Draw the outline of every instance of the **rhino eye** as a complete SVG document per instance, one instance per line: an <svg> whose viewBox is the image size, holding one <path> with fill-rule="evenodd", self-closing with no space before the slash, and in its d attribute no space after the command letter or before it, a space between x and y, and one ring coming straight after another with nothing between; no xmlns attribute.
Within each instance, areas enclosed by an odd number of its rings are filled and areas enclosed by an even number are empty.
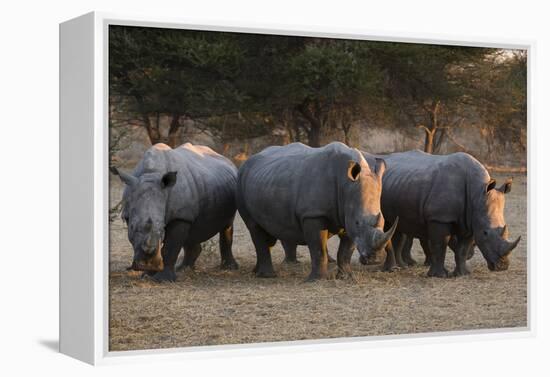
<svg viewBox="0 0 550 377"><path fill-rule="evenodd" d="M483 232L484 236L487 236L489 234L487 233L489 232L485 231Z"/></svg>

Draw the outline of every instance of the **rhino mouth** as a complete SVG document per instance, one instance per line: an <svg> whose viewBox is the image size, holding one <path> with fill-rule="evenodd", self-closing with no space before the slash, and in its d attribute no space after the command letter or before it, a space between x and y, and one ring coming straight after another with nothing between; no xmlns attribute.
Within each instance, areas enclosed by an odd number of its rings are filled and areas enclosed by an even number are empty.
<svg viewBox="0 0 550 377"><path fill-rule="evenodd" d="M162 258L161 253L162 246L160 240L153 255L149 256L141 251L136 254L132 263L131 269L135 271L146 271L157 272L162 271L164 267Z"/></svg>
<svg viewBox="0 0 550 377"><path fill-rule="evenodd" d="M489 270L492 271L504 271L508 269L509 267L509 262L508 258L505 258L501 257L495 262L487 261L487 265Z"/></svg>

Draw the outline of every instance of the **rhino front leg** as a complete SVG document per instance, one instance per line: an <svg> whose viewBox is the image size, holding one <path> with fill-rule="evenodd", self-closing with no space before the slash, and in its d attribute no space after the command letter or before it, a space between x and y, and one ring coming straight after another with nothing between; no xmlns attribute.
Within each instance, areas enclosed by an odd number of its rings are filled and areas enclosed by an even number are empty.
<svg viewBox="0 0 550 377"><path fill-rule="evenodd" d="M285 253L285 257L284 261L287 263L299 263L297 259L297 244L293 242L289 241L285 241L281 240L281 243L283 247Z"/></svg>
<svg viewBox="0 0 550 377"><path fill-rule="evenodd" d="M221 268L229 270L238 270L238 264L234 258L232 252L233 230L233 223L232 223L226 227L220 232L219 237L219 243L221 258Z"/></svg>
<svg viewBox="0 0 550 377"><path fill-rule="evenodd" d="M428 225L428 232L429 238L428 242L431 255L431 265L427 276L434 277L448 277L448 272L444 266L447 247L450 237L451 230L449 225L435 222L430 222Z"/></svg>
<svg viewBox="0 0 550 377"><path fill-rule="evenodd" d="M457 239L456 247L454 251L456 267L453 273L454 276L462 276L470 274L470 272L466 265L466 261L469 253L472 249L473 245L473 238L468 238L464 239Z"/></svg>
<svg viewBox="0 0 550 377"><path fill-rule="evenodd" d="M314 281L322 278L326 278L328 274L328 255L327 248L328 230L322 220L318 219L306 219L303 223L303 229L306 242L310 251L311 259L311 272L306 281Z"/></svg>
<svg viewBox="0 0 550 377"><path fill-rule="evenodd" d="M175 265L179 254L183 245L184 244L189 232L190 224L184 221L173 221L166 226L165 233L164 244L162 252L163 263L164 267L162 271L155 273L152 277L155 281L162 282L168 281L172 282L176 280Z"/></svg>
<svg viewBox="0 0 550 377"><path fill-rule="evenodd" d="M338 271L336 277L344 279L347 278L352 277L351 263L351 259L355 246L352 241L347 235L342 235L344 236L340 236L340 242L339 247L337 253L337 261Z"/></svg>

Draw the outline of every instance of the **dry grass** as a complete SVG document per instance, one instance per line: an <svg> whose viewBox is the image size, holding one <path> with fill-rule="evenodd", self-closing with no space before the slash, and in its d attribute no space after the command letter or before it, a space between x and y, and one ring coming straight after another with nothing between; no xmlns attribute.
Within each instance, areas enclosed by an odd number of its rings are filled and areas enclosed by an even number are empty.
<svg viewBox="0 0 550 377"><path fill-rule="evenodd" d="M427 267L420 266L393 273L378 272L379 266L361 266L354 255L354 279L344 281L331 279L314 283L303 283L309 269L309 256L306 247L298 247L299 265L283 264L283 251L279 244L273 250L274 265L279 276L274 279L257 279L251 271L255 263L255 254L247 231L241 219L237 219L235 226L234 253L240 265L239 271L219 271L219 254L216 247L208 247L198 259L196 271L179 271L177 283L158 284L140 278L138 273L125 271L131 260L132 252L123 223L118 219L111 225L110 294L110 351L240 343L428 332L437 331L527 326L527 271L526 176L515 177L513 191L507 197L506 216L512 237L522 234L522 240L513 254L509 271L495 273L489 272L479 250L469 264L472 274L464 278L435 279L426 277ZM112 200L117 201L122 193L118 180L112 180ZM424 260L416 240L413 254L418 261ZM335 256L337 237L330 240L331 255ZM449 270L454 266L453 253L448 253L447 262ZM503 177L496 177L499 183Z"/></svg>

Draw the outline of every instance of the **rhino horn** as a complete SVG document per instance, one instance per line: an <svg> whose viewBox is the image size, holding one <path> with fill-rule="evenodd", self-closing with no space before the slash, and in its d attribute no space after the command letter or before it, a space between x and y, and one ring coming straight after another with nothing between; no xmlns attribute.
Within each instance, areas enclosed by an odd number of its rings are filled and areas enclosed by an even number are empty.
<svg viewBox="0 0 550 377"><path fill-rule="evenodd" d="M115 167L111 167L110 170L113 174L118 175L120 178L126 185L131 186L135 185L138 181L137 177L119 170Z"/></svg>
<svg viewBox="0 0 550 377"><path fill-rule="evenodd" d="M504 255L507 255L511 253L513 249L515 249L520 241L521 240L521 236L517 236L519 237L514 241L513 242L505 241L506 243L505 251Z"/></svg>
<svg viewBox="0 0 550 377"><path fill-rule="evenodd" d="M396 230L399 219L397 216L391 228L387 231L383 233L381 232L378 234L375 240L376 249L380 249L386 246L386 245L391 239Z"/></svg>

